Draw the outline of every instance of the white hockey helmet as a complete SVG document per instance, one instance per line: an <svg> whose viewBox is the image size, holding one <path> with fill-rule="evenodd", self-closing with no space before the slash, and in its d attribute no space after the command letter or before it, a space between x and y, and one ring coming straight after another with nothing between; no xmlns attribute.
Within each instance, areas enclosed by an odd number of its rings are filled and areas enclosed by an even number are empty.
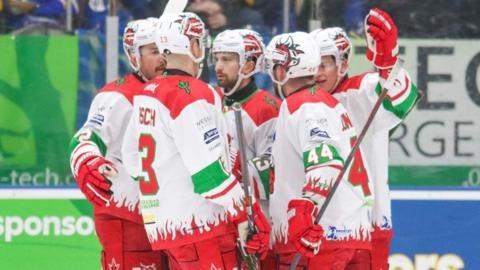
<svg viewBox="0 0 480 270"><path fill-rule="evenodd" d="M187 55L196 63L200 63L204 60L206 43L207 33L204 22L196 14L189 12L184 12L175 14L170 13L162 15L159 19L155 40L157 46L161 53L174 54L180 54ZM196 57L192 55L190 43L192 39L198 39L202 53L200 57Z"/></svg>
<svg viewBox="0 0 480 270"><path fill-rule="evenodd" d="M320 54L315 42L309 34L304 32L295 32L293 33L287 33L278 35L272 38L266 49L265 57L266 61L266 67L273 82L283 86L288 79L316 75L320 62ZM287 71L286 77L281 81L277 80L274 75L274 68L277 64L285 67Z"/></svg>
<svg viewBox="0 0 480 270"><path fill-rule="evenodd" d="M238 29L234 30L226 30L217 35L212 47L212 54L223 52L236 53L239 57L239 68L237 81L234 87L227 92L221 87L222 92L226 95L230 95L235 92L243 79L248 78L257 73L263 70L264 64L264 58L265 46L263 42L263 38L256 31L245 29ZM242 70L245 64L252 59L255 63L255 68L249 74L243 74Z"/></svg>
<svg viewBox="0 0 480 270"><path fill-rule="evenodd" d="M139 71L140 67L140 49L142 46L150 44L155 42L155 36L156 22L159 20L155 18L149 18L147 19L142 19L129 22L125 28L123 36L123 49L129 60L129 63L135 71ZM132 63L132 58L135 58L136 66Z"/></svg>
<svg viewBox="0 0 480 270"><path fill-rule="evenodd" d="M349 62L351 57L352 47L352 43L343 29L338 27L330 27L332 28L320 29L315 30L310 33L317 44L320 50L320 55L325 56L330 55L334 57L337 68L338 66L339 75L342 77L347 73L348 69L342 73L340 69L343 59L347 59L347 65Z"/></svg>

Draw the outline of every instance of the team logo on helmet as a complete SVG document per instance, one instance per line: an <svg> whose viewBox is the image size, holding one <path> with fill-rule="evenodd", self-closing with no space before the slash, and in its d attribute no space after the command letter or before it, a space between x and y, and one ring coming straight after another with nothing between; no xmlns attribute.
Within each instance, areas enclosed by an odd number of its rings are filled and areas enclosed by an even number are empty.
<svg viewBox="0 0 480 270"><path fill-rule="evenodd" d="M197 38L201 38L203 34L204 30L204 25L198 18L190 16L186 16L185 14L181 14L179 19L174 22L181 24L182 26L182 34L186 36L190 39Z"/></svg>
<svg viewBox="0 0 480 270"><path fill-rule="evenodd" d="M287 36L289 37L285 40L284 41L280 40L279 39L275 45L275 49L276 53L283 55L284 57L283 61L275 60L274 61L275 64L280 64L286 67L291 67L296 66L300 63L300 59L298 55L306 53L302 50L296 48L301 45L299 44L295 44L291 36Z"/></svg>
<svg viewBox="0 0 480 270"><path fill-rule="evenodd" d="M335 45L342 56L343 55L346 59L350 53L350 49L351 49L350 43L348 39L343 32L337 31L330 33L330 37L335 43Z"/></svg>
<svg viewBox="0 0 480 270"><path fill-rule="evenodd" d="M135 31L133 28L127 28L124 34L124 41L122 42L128 46L133 46Z"/></svg>
<svg viewBox="0 0 480 270"><path fill-rule="evenodd" d="M243 37L245 45L245 52L248 56L257 58L261 56L263 54L263 50L261 45L257 38L252 34L247 34L243 36Z"/></svg>

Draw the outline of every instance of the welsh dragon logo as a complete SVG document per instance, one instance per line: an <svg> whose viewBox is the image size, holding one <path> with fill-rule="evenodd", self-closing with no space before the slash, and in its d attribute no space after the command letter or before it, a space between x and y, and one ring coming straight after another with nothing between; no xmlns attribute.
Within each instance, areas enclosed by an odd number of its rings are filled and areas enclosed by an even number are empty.
<svg viewBox="0 0 480 270"><path fill-rule="evenodd" d="M201 37L204 30L204 26L202 22L197 18L193 16L179 15L180 19L179 19L174 22L181 24L182 26L182 33L190 39L195 38L199 38Z"/></svg>
<svg viewBox="0 0 480 270"><path fill-rule="evenodd" d="M290 67L297 66L300 62L298 55L306 53L302 50L298 49L299 44L295 44L291 36L287 36L289 37L285 40L278 40L275 46L276 53L283 55L284 55L284 60L282 61L275 61L276 64L280 64L286 67Z"/></svg>

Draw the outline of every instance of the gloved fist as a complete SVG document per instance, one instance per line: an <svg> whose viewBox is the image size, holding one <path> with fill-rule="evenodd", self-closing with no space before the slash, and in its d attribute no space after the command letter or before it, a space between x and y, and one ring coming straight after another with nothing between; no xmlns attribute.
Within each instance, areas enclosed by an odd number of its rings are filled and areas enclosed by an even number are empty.
<svg viewBox="0 0 480 270"><path fill-rule="evenodd" d="M249 231L246 211L242 212L234 218L233 222L237 225L237 235L242 246L244 250L248 253L256 256L261 259L264 259L267 255L268 252L271 227L267 219L261 210L258 203L254 203L252 207L254 226L255 224L255 231L253 232Z"/></svg>
<svg viewBox="0 0 480 270"><path fill-rule="evenodd" d="M292 199L288 205L288 218L289 216L288 225L289 223L288 232L288 240L293 243L296 248L302 255L310 258L315 256L319 251L324 232L322 227L318 224L314 224L314 219L318 213L318 209L310 199Z"/></svg>
<svg viewBox="0 0 480 270"><path fill-rule="evenodd" d="M112 193L110 189L112 183L109 179L115 178L117 174L117 171L112 163L104 158L98 155L90 153L84 153L79 159L84 159L79 161L79 165L77 169L74 169L73 174L81 190L89 201L98 206L109 206Z"/></svg>
<svg viewBox="0 0 480 270"><path fill-rule="evenodd" d="M398 32L395 24L389 14L379 9L373 8L369 12L365 19L365 33L367 44L367 48L366 55L368 60L374 63L375 66L380 69L388 69L393 67L397 59L398 51L398 46L397 42L398 38Z"/></svg>

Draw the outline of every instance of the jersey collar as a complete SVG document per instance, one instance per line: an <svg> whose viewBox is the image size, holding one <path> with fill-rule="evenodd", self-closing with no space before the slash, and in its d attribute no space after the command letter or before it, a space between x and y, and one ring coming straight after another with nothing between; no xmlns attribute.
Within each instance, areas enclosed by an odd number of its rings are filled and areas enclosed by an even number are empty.
<svg viewBox="0 0 480 270"><path fill-rule="evenodd" d="M256 92L258 88L253 78L252 79L244 88L240 89L234 93L230 96L225 96L224 101L225 105L230 107L233 103L238 102L242 103L249 99L252 95L252 94Z"/></svg>
<svg viewBox="0 0 480 270"><path fill-rule="evenodd" d="M184 71L177 69L167 69L166 68L165 73L167 76L174 75L188 76L193 77L192 75Z"/></svg>

